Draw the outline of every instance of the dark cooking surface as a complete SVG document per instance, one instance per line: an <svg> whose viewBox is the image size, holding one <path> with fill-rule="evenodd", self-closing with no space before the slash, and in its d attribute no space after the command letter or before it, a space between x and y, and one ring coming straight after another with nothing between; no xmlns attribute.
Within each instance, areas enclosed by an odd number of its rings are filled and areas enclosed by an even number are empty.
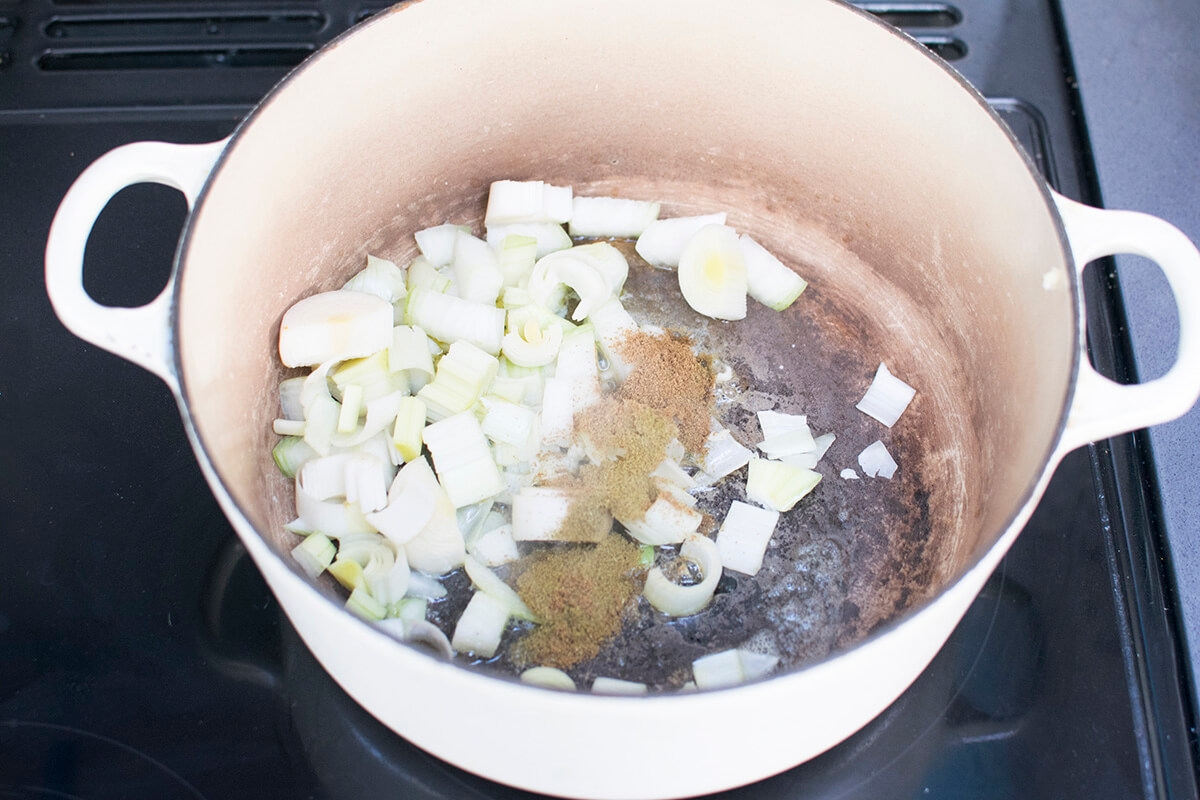
<svg viewBox="0 0 1200 800"><path fill-rule="evenodd" d="M347 698L312 661L243 552L202 481L169 391L148 373L70 336L53 318L41 281L41 253L50 218L69 183L90 161L113 146L136 140L208 141L223 136L283 69L361 13L353 2L114 4L0 0L0 337L0 496L6 557L0 568L0 797L175 798L482 798L523 796L443 765L390 733ZM835 750L790 772L725 796L740 798L878 797L1067 798L1189 797L1197 790L1175 656L1178 646L1172 618L1164 615L1157 546L1141 507L1120 505L1128 479L1126 439L1077 452L1063 463L1029 526L942 653L912 688L877 720ZM960 2L961 15L924 4L924 16L902 3L890 5L893 21L928 26L915 30L988 94L1055 185L1069 196L1090 199L1086 152L1079 148L1051 10L1036 0ZM103 214L91 239L84 283L102 302L136 304L148 301L165 279L185 206L177 193L143 185L122 192ZM1093 280L1097 361L1119 362L1104 284ZM133 30L106 22L120 12L141 16ZM177 25L157 12L197 12Z"/></svg>

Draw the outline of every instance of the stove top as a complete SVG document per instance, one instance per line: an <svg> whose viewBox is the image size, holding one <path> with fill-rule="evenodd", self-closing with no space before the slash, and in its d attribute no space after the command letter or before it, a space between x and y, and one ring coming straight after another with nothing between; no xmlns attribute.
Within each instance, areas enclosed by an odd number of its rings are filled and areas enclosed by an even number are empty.
<svg viewBox="0 0 1200 800"><path fill-rule="evenodd" d="M9 557L0 564L0 797L111 798L527 798L444 764L390 733L345 695L304 649L211 497L186 441L173 397L157 378L68 334L52 314L42 282L42 254L49 222L68 185L87 164L112 147L135 140L210 141L224 136L289 67L379 6L330 1L90 2L0 0L0 265L6 281L0 304L0 494ZM913 686L879 718L837 748L789 772L721 796L733 798L876 798L880 797L1065 798L1191 797L1197 793L1189 696L1169 577L1143 485L1148 471L1131 436L1072 453L1060 467L1032 520L942 652ZM987 95L1053 186L1070 197L1096 202L1095 179L1057 6L1041 0L965 0L955 5L923 2L860 3L946 58ZM186 208L181 196L159 185L124 189L102 214L90 239L84 285L102 303L133 306L151 300L165 282ZM1087 274L1093 360L1118 377L1131 369L1113 266L1103 262Z"/></svg>

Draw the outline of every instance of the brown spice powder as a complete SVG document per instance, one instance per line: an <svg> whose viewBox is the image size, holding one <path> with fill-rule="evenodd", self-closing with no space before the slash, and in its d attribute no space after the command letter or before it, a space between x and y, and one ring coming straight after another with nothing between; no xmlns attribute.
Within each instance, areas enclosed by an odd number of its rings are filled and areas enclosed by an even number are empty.
<svg viewBox="0 0 1200 800"><path fill-rule="evenodd" d="M641 591L644 572L639 563L639 548L622 535L613 533L596 545L579 545L539 552L522 565L516 579L518 593L541 622L513 645L513 658L516 663L526 666L540 665L566 669L598 655L603 645L621 631L623 611Z"/></svg>
<svg viewBox="0 0 1200 800"><path fill-rule="evenodd" d="M677 333L656 334L637 331L625 336L615 344L616 353L632 367L632 371L616 393L620 398L634 401L664 412L679 425L679 440L690 453L702 454L709 433L714 381L711 369L693 352L689 338Z"/></svg>

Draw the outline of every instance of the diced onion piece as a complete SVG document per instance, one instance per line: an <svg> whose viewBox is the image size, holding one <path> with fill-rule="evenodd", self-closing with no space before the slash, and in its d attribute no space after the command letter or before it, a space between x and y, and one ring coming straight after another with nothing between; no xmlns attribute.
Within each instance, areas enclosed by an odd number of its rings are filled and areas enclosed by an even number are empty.
<svg viewBox="0 0 1200 800"><path fill-rule="evenodd" d="M580 327L566 335L559 349L555 364L555 380L568 380L570 385L572 413L577 414L600 399L599 373L593 327L589 324Z"/></svg>
<svg viewBox="0 0 1200 800"><path fill-rule="evenodd" d="M613 296L590 312L589 320L594 326L595 335L600 352L609 364L609 368L619 381L624 381L631 369L619 354L619 344L638 330L638 325L624 307L618 297Z"/></svg>
<svg viewBox="0 0 1200 800"><path fill-rule="evenodd" d="M698 485L694 478L684 471L674 459L665 458L650 475L657 485L671 484L685 490L693 488Z"/></svg>
<svg viewBox="0 0 1200 800"><path fill-rule="evenodd" d="M516 287L523 282L533 269L538 253L538 243L536 237L515 234L505 236L497 250L497 262L502 278L502 286L509 288Z"/></svg>
<svg viewBox="0 0 1200 800"><path fill-rule="evenodd" d="M318 531L330 536L337 537L350 534L369 533L375 531L364 518L361 511L356 505L340 500L330 500L319 497L306 489L304 478L306 471L313 461L306 463L297 476L295 483L295 498L297 515L309 530Z"/></svg>
<svg viewBox="0 0 1200 800"><path fill-rule="evenodd" d="M760 570L767 546L775 530L780 515L778 511L763 509L735 500L731 504L716 538L716 543L723 567L753 576Z"/></svg>
<svg viewBox="0 0 1200 800"><path fill-rule="evenodd" d="M649 224L657 220L660 210L660 203L612 197L586 197L574 196L573 201L573 211L569 226L570 236L578 238L635 238L641 235Z"/></svg>
<svg viewBox="0 0 1200 800"><path fill-rule="evenodd" d="M387 483L380 468L379 459L373 455L355 452L347 463L345 480L346 488L345 495L347 502L355 504L364 512L375 512L385 507L387 503Z"/></svg>
<svg viewBox="0 0 1200 800"><path fill-rule="evenodd" d="M559 223L515 223L511 224L490 226L486 230L486 241L494 248L500 247L508 236L524 236L532 238L537 242L536 257L540 258L553 252L572 247L573 243L566 230Z"/></svg>
<svg viewBox="0 0 1200 800"><path fill-rule="evenodd" d="M764 410L757 412L757 417L764 439L771 439L798 430L809 431L806 415L788 414L773 410Z"/></svg>
<svg viewBox="0 0 1200 800"><path fill-rule="evenodd" d="M341 405L327 393L315 397L309 405L307 411L303 439L308 444L321 456L328 455L331 451L333 441L340 415Z"/></svg>
<svg viewBox="0 0 1200 800"><path fill-rule="evenodd" d="M765 439L757 445L758 449L770 457L777 458L796 455L802 453L814 453L817 448L814 438L806 426L804 430L795 430Z"/></svg>
<svg viewBox="0 0 1200 800"><path fill-rule="evenodd" d="M275 446L272 451L273 458L281 473L288 478L294 478L298 471L306 461L317 456L316 451L306 442L302 438L295 436L285 436Z"/></svg>
<svg viewBox="0 0 1200 800"><path fill-rule="evenodd" d="M809 469L814 469L836 439L835 435L831 433L815 437L814 442L816 449L810 452L779 456L779 460L792 465Z"/></svg>
<svg viewBox="0 0 1200 800"><path fill-rule="evenodd" d="M418 536L431 520L435 512L437 498L422 481L412 479L414 472L406 467L400 470L388 492L386 507L382 510L365 514L366 520L377 530L397 545L403 545ZM422 470L418 465L414 471Z"/></svg>
<svg viewBox="0 0 1200 800"><path fill-rule="evenodd" d="M423 443L423 432L426 424L427 408L423 400L418 397L409 396L401 399L398 405L393 430L392 442L405 462L411 461L420 454Z"/></svg>
<svg viewBox="0 0 1200 800"><path fill-rule="evenodd" d="M417 623L427 620L428 600L423 597L406 596L394 604L393 608L389 610L392 616L403 621L406 629Z"/></svg>
<svg viewBox="0 0 1200 800"><path fill-rule="evenodd" d="M523 619L536 622L537 618L520 597L515 590L484 565L468 554L465 559L464 565L466 573L478 590L487 593L507 607L509 615Z"/></svg>
<svg viewBox="0 0 1200 800"><path fill-rule="evenodd" d="M458 233L470 233L470 227L466 225L458 225L447 223L415 232L416 245L432 267L441 267L450 264L454 257L455 240Z"/></svg>
<svg viewBox="0 0 1200 800"><path fill-rule="evenodd" d="M391 304L395 304L407 296L405 273L392 261L368 255L367 266L353 277L344 285L343 289L376 295Z"/></svg>
<svg viewBox="0 0 1200 800"><path fill-rule="evenodd" d="M328 537L320 533L313 533L308 536L291 551L294 558L309 577L315 578L331 565L336 554L336 546Z"/></svg>
<svg viewBox="0 0 1200 800"><path fill-rule="evenodd" d="M520 555L510 524L505 524L482 532L468 548L469 553L489 567L495 567L518 560Z"/></svg>
<svg viewBox="0 0 1200 800"><path fill-rule="evenodd" d="M732 435L727 429L721 428L710 435L707 439L701 468L708 477L714 480L721 478L747 465L753 456L752 452L733 439Z"/></svg>
<svg viewBox="0 0 1200 800"><path fill-rule="evenodd" d="M811 470L777 461L758 458L754 458L750 460L746 489L748 499L775 511L788 511L820 482L821 475Z"/></svg>
<svg viewBox="0 0 1200 800"><path fill-rule="evenodd" d="M639 519L618 519L626 528L632 537L643 544L657 546L682 542L697 531L704 515L678 500L668 492L660 492L654 501Z"/></svg>
<svg viewBox="0 0 1200 800"><path fill-rule="evenodd" d="M435 578L422 572L411 572L408 596L423 598L430 600L436 600L446 597L448 592L442 584ZM412 565L411 557L406 547L406 555Z"/></svg>
<svg viewBox="0 0 1200 800"><path fill-rule="evenodd" d="M373 399L367 405L366 416L362 427L351 434L336 434L332 443L340 447L355 447L383 432L392 424L398 413L399 409L407 396L406 392L399 391Z"/></svg>
<svg viewBox="0 0 1200 800"><path fill-rule="evenodd" d="M370 621L382 620L386 615L387 610L385 606L373 598L363 587L359 586L352 591L345 604L345 608L360 617Z"/></svg>
<svg viewBox="0 0 1200 800"><path fill-rule="evenodd" d="M898 467L897 462L892 458L882 441L877 440L864 449L858 456L858 461L865 475L869 477L879 477L891 479L894 475Z"/></svg>
<svg viewBox="0 0 1200 800"><path fill-rule="evenodd" d="M483 399L483 404L486 409L481 425L482 433L494 442L501 442L516 446L525 445L533 434L536 416L533 411L521 405L490 396Z"/></svg>
<svg viewBox="0 0 1200 800"><path fill-rule="evenodd" d="M544 386L541 417L542 446L568 446L572 439L574 428L573 420L574 410L572 403L572 386L571 379L555 377L545 379Z"/></svg>
<svg viewBox="0 0 1200 800"><path fill-rule="evenodd" d="M484 303L478 303L425 289L416 289L410 293L407 304L407 318L410 324L421 327L428 335L441 342L452 343L465 341L492 355L499 353L503 334L505 313L503 309Z"/></svg>
<svg viewBox="0 0 1200 800"><path fill-rule="evenodd" d="M714 224L704 226L689 240L679 259L677 275L681 292L685 300L692 309L711 318L726 320L739 320L745 318L747 285L746 266L739 246L736 232L727 226Z"/></svg>
<svg viewBox="0 0 1200 800"><path fill-rule="evenodd" d="M354 291L339 290L313 295L297 302L285 312L281 321L279 347L281 361L288 367L311 366L330 361L368 356L386 347L390 341L393 316L392 305L378 296Z"/></svg>
<svg viewBox="0 0 1200 800"><path fill-rule="evenodd" d="M689 241L702 228L710 224L724 225L726 218L726 212L720 212L715 214L679 217L657 220L648 224L644 231L639 235L635 248L636 252L651 265L674 267L678 265L683 252Z"/></svg>
<svg viewBox="0 0 1200 800"><path fill-rule="evenodd" d="M807 286L807 282L747 234L742 234L739 239L739 245L746 263L747 273L747 290L750 297L776 311L782 311L794 302Z"/></svg>
<svg viewBox="0 0 1200 800"><path fill-rule="evenodd" d="M889 428L893 426L905 410L915 395L915 389L890 373L885 364L881 362L870 387L856 408L881 422Z"/></svg>
<svg viewBox="0 0 1200 800"><path fill-rule="evenodd" d="M509 608L503 603L485 592L478 591L474 593L456 624L451 643L455 651L470 654L480 658L490 658L495 655L498 648L509 617Z"/></svg>
<svg viewBox="0 0 1200 800"><path fill-rule="evenodd" d="M732 649L700 657L693 662L693 672L696 687L700 689L710 689L725 688L763 677L770 673L779 662L778 656L754 652L746 649Z"/></svg>
<svg viewBox="0 0 1200 800"><path fill-rule="evenodd" d="M425 427L422 438L430 451L441 483L452 503L457 509L492 497L504 489L504 482L494 461L486 438L473 411L464 411Z"/></svg>
<svg viewBox="0 0 1200 800"><path fill-rule="evenodd" d="M848 480L856 480L861 478L854 469L850 468L845 468L839 473L841 478Z"/></svg>
<svg viewBox="0 0 1200 800"><path fill-rule="evenodd" d="M528 279L528 289L532 301L548 309L555 305L554 299L562 286L566 286L573 290L580 299L572 314L572 320L582 320L597 306L613 295L613 284L609 276L603 271L598 259L589 253L581 253L582 247L574 247L555 252L543 257L537 261ZM619 256L620 252L603 242L603 244Z"/></svg>
<svg viewBox="0 0 1200 800"><path fill-rule="evenodd" d="M467 233L460 232L456 234L453 264L460 296L464 299L473 302L494 305L499 295L503 280L495 252L486 242Z"/></svg>
<svg viewBox="0 0 1200 800"><path fill-rule="evenodd" d="M566 672L556 668L541 666L527 669L520 674L519 679L522 683L538 686L545 688L567 691L576 691L576 686L574 682Z"/></svg>
<svg viewBox="0 0 1200 800"><path fill-rule="evenodd" d="M418 289L426 289L440 294L446 292L451 286L451 280L440 272L423 256L418 256L407 267L406 284L410 296Z"/></svg>
<svg viewBox="0 0 1200 800"><path fill-rule="evenodd" d="M465 555L464 538L458 526L455 508L425 458L421 456L406 464L401 473L406 475L405 480L413 481L420 489L434 498L434 512L429 521L417 536L405 543L405 551L411 568L435 575L442 575L462 565Z"/></svg>
<svg viewBox="0 0 1200 800"><path fill-rule="evenodd" d="M514 541L560 541L562 537L562 527L568 516L572 498L570 494L557 488L528 486L522 488L512 497L512 528ZM590 532L583 541L599 542L608 534L611 528L611 519L605 525L603 518L594 532Z"/></svg>
<svg viewBox="0 0 1200 800"><path fill-rule="evenodd" d="M595 694L640 696L648 693L648 688L646 684L642 683L606 677L596 677L592 684L591 691Z"/></svg>
<svg viewBox="0 0 1200 800"><path fill-rule="evenodd" d="M682 586L669 580L660 568L655 567L648 573L643 594L654 607L671 616L683 616L697 613L708 605L719 581L722 569L720 557L715 542L702 535L693 535L685 540L680 550L680 557L694 561L699 567L703 576L701 582L688 586Z"/></svg>
<svg viewBox="0 0 1200 800"><path fill-rule="evenodd" d="M363 387L358 384L349 384L344 391L336 429L337 433L353 433L356 429L363 401Z"/></svg>
<svg viewBox="0 0 1200 800"><path fill-rule="evenodd" d="M432 377L435 372L427 335L420 327L404 325L394 326L392 342L387 351L387 363L389 371L394 373L406 370L415 370Z"/></svg>
<svg viewBox="0 0 1200 800"><path fill-rule="evenodd" d="M570 186L563 187L555 186L539 181L525 181L502 180L491 183L484 222L486 227L516 223L566 223L572 218L572 190Z"/></svg>

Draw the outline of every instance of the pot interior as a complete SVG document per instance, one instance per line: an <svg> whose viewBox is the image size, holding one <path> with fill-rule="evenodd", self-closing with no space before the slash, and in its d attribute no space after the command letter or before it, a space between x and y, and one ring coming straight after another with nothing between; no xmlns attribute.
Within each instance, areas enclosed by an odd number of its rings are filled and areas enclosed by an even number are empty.
<svg viewBox="0 0 1200 800"><path fill-rule="evenodd" d="M185 398L206 454L244 514L285 559L295 540L279 527L294 517L291 487L272 465L279 319L296 299L342 284L372 253L404 263L415 254L412 231L446 221L480 224L487 185L498 178L541 179L589 193L662 200L664 216L727 210L730 225L751 235L807 278L811 286L785 314L754 307L744 323L720 324L681 312L672 323L733 362L752 403L807 414L814 430L839 435L823 466L826 478L797 518L797 541L834 536L849 561L833 646L843 646L942 589L993 544L1028 498L1056 440L1072 377L1075 325L1068 264L1047 196L1007 134L974 94L923 50L858 11L832 2L748 2L628 0L573 5L570 14L537 0L423 0L378 18L306 63L272 94L237 134L196 210L179 266L179 354ZM911 407L891 431L854 409L880 361L918 390ZM875 438L883 440L901 466L895 480L846 481L837 476ZM630 280L630 309L655 307L663 275ZM748 412L741 441L758 441Z"/></svg>

